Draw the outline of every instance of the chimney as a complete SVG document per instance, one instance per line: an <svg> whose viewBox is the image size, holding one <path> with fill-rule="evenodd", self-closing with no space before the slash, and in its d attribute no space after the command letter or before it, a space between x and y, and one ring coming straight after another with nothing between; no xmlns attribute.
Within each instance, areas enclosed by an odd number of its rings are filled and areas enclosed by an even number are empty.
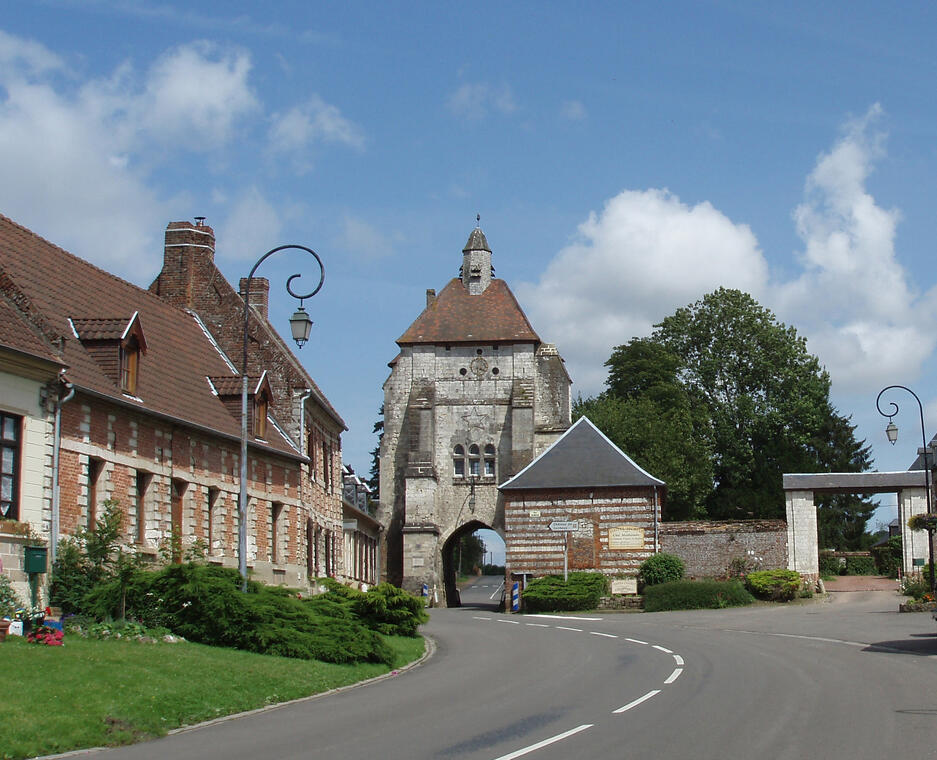
<svg viewBox="0 0 937 760"><path fill-rule="evenodd" d="M242 299L246 298L250 306L260 313L264 318L268 317L269 286L269 282L267 278L254 276L250 281L250 292L246 293L248 280L246 278L240 278L239 283L239 293Z"/></svg>
<svg viewBox="0 0 937 760"><path fill-rule="evenodd" d="M436 300L436 293L435 289L426 289L426 308L428 308L434 304Z"/></svg>
<svg viewBox="0 0 937 760"><path fill-rule="evenodd" d="M213 265L215 249L215 240L212 228L204 224L204 217L198 217L196 223L188 222L170 222L165 232L164 259L162 271L150 287L150 291L174 305L185 308L195 308L195 292L199 274L205 264Z"/></svg>

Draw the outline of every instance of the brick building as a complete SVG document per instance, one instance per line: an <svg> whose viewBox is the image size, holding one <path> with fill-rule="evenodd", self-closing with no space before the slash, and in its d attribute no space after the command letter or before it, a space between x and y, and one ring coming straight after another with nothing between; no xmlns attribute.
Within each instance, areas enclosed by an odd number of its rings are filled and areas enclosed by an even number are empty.
<svg viewBox="0 0 937 760"><path fill-rule="evenodd" d="M504 507L497 485L524 468L569 426L571 382L555 346L541 342L507 284L493 275L492 254L484 234L476 227L463 248L461 272L438 294L428 289L425 309L397 341L399 349L384 387L384 431L380 452L380 520L385 528L384 555L387 579L417 593L424 582L452 605L457 602L453 548L462 536L484 526L504 534Z"/></svg>
<svg viewBox="0 0 937 760"><path fill-rule="evenodd" d="M594 571L613 577L635 579L641 563L658 551L661 508L666 489L665 484L639 467L584 416L526 468L500 486L504 499L507 580L525 583L528 578L564 572L564 560L570 571ZM550 530L551 522L576 524L573 530Z"/></svg>
<svg viewBox="0 0 937 760"><path fill-rule="evenodd" d="M239 357L244 301L214 266L214 234L208 226L177 221L167 228L163 270L148 291L108 274L0 216L0 307L16 312L16 334L0 328L0 350L25 354L21 336L32 335L47 373L19 394L38 398L30 410L3 391L0 410L22 437L8 447L21 458L12 475L18 516L51 541L93 524L107 498L122 504L126 542L153 558L177 536L183 549L202 541L211 562L237 567L237 554L241 378L232 357ZM267 320L265 279L253 279L249 351L248 566L259 580L305 586L311 576L328 574L343 578L340 436L346 425ZM39 456L42 473L21 463Z"/></svg>

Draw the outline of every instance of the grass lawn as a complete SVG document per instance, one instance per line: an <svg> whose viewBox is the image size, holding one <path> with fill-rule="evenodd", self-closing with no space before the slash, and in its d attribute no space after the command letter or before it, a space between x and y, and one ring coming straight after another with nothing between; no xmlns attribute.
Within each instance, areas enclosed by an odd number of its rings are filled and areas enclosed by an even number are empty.
<svg viewBox="0 0 937 760"><path fill-rule="evenodd" d="M0 755L4 760L56 753L79 748L130 743L165 734L168 730L233 713L310 695L386 673L390 668L381 664L341 665L263 655L191 643L168 644L86 639L70 634L61 648L28 644L22 637L10 636L0 646L0 671L5 685L0 712ZM423 638L385 637L397 654L396 668L420 658L424 650Z"/></svg>

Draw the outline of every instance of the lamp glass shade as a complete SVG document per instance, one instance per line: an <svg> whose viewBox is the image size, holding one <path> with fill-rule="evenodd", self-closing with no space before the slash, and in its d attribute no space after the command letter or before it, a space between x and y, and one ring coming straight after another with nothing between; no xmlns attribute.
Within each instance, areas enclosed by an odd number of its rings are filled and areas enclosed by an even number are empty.
<svg viewBox="0 0 937 760"><path fill-rule="evenodd" d="M301 348L308 340L313 322L304 308L301 305L294 314L289 318L292 336L297 345Z"/></svg>
<svg viewBox="0 0 937 760"><path fill-rule="evenodd" d="M894 445L896 443L898 436L898 427L890 420L885 431L888 439L890 443Z"/></svg>

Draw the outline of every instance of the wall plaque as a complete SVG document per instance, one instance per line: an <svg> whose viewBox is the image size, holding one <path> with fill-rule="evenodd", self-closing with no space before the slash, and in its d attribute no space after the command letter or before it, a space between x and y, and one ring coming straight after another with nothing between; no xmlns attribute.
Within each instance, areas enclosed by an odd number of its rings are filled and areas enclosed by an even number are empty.
<svg viewBox="0 0 937 760"><path fill-rule="evenodd" d="M632 578L620 579L613 579L611 582L611 593L614 595L618 595L637 594L637 579L633 577Z"/></svg>
<svg viewBox="0 0 937 760"><path fill-rule="evenodd" d="M412 567L424 567L424 557L412 557Z"/></svg>
<svg viewBox="0 0 937 760"><path fill-rule="evenodd" d="M532 518L537 518L541 517L541 510L537 509L533 509L528 512L528 516Z"/></svg>
<svg viewBox="0 0 937 760"><path fill-rule="evenodd" d="M615 550L642 549L645 547L645 529L638 527L614 527L609 529L608 534L608 539L609 549Z"/></svg>

